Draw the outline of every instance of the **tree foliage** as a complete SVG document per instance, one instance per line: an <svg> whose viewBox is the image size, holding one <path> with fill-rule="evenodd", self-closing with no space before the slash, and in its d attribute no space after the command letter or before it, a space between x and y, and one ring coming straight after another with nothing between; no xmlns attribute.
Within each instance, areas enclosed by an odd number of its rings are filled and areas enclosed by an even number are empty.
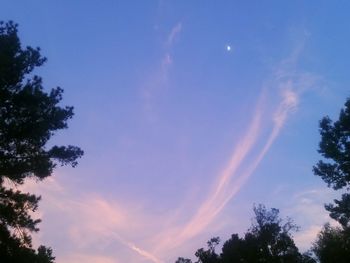
<svg viewBox="0 0 350 263"><path fill-rule="evenodd" d="M312 248L312 250L318 259L322 263L331 263L335 262L340 263L345 263L350 262L350 228L345 229L338 227L331 227L330 224L326 224L318 235L317 239Z"/></svg>
<svg viewBox="0 0 350 263"><path fill-rule="evenodd" d="M334 204L330 204L326 205L326 209L330 212L330 216L337 221L344 227L349 227L350 219L350 195L349 191L350 183L350 98L345 102L345 107L340 112L338 120L334 122L327 116L320 121L320 128L321 140L319 146L319 152L327 161L321 160L313 167L314 174L321 177L327 184L335 190L344 189L348 192L343 194L341 200L334 200Z"/></svg>
<svg viewBox="0 0 350 263"><path fill-rule="evenodd" d="M289 218L285 223L279 216L279 209L274 209L268 210L264 205L259 205L254 208L255 216L252 225L242 238L237 234L233 234L230 239L224 243L220 254L215 253L215 248L220 242L220 238L214 238L209 241L207 249L201 248L194 254L197 258L196 263L235 263L244 262L248 263L253 262L284 263L314 263L315 261L307 254L301 254L295 244L292 237L292 232L298 230ZM177 262L183 262L190 263L189 259L179 258Z"/></svg>
<svg viewBox="0 0 350 263"><path fill-rule="evenodd" d="M216 246L220 243L220 238L218 237L213 237L215 238L211 238L207 243L208 249L206 250L203 248L198 249L195 254L195 255L198 259L197 263L201 262L206 263L212 263L219 262L220 258L219 255L216 254L215 250Z"/></svg>
<svg viewBox="0 0 350 263"><path fill-rule="evenodd" d="M191 263L193 262L189 259L183 258L184 257L179 257L176 261L175 263Z"/></svg>
<svg viewBox="0 0 350 263"><path fill-rule="evenodd" d="M0 254L1 262L53 262L52 250L42 246L36 251L32 248L31 233L38 231L39 219L33 219L30 213L37 209L40 197L17 190L17 186L23 184L26 178L33 178L41 180L51 175L57 164L75 166L78 158L82 156L83 152L80 148L73 146L56 146L48 147L47 143L56 131L67 128L67 122L73 115L73 107L63 107L59 106L62 96L63 90L58 87L48 92L44 90L41 78L33 74L34 69L43 65L46 60L40 53L40 49L30 47L22 48L17 30L18 26L12 22L0 22L0 29Z"/></svg>
<svg viewBox="0 0 350 263"><path fill-rule="evenodd" d="M325 205L326 210L330 212L331 217L340 223L341 227L332 227L327 223L319 234L312 248L312 250L321 263L338 262L343 263L350 262L350 171L350 97L346 102L344 107L340 112L338 120L333 121L327 116L320 121L320 128L321 140L319 146L319 153L323 156L325 160L320 160L313 168L314 174L321 177L327 184L327 185L335 190L342 189L346 191L342 195L340 200L334 200L334 203Z"/></svg>

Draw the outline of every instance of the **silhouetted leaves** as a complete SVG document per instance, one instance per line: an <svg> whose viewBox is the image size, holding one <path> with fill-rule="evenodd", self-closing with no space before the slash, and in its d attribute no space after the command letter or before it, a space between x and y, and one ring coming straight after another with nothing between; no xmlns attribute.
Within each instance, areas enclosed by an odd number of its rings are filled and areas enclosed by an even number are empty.
<svg viewBox="0 0 350 263"><path fill-rule="evenodd" d="M262 204L254 207L255 216L251 227L242 238L237 234L233 234L230 239L226 241L223 245L221 254L216 254L215 249L221 240L217 237L211 239L208 243L208 249L201 248L194 254L197 258L197 263L236 263L243 262L247 263L254 262L281 263L315 263L315 261L309 254L301 254L293 241L291 233L298 229L289 219L284 223L279 216L279 210L275 209L267 210ZM187 259L179 258L177 262L192 262Z"/></svg>
<svg viewBox="0 0 350 263"><path fill-rule="evenodd" d="M337 227L332 227L328 224L326 224L318 235L317 239L313 246L312 250L315 254L321 263L331 263L335 262L344 263L350 262L350 228L345 229Z"/></svg>
<svg viewBox="0 0 350 263"><path fill-rule="evenodd" d="M37 209L40 197L9 188L9 184L15 186L22 184L26 178L31 177L41 180L51 175L56 164L76 166L78 158L82 156L83 152L80 148L73 146L54 146L49 149L47 143L57 130L68 128L67 122L73 115L73 107L62 107L58 105L62 99L63 89L57 87L46 93L43 87L41 78L32 74L33 69L42 65L46 60L40 53L40 49L30 47L22 48L17 32L17 25L12 22L0 22L0 258L1 262L23 262L48 263L53 262L52 250L43 246L39 247L36 252L32 247L30 233L38 231L37 225L41 220L31 218L31 213Z"/></svg>
<svg viewBox="0 0 350 263"><path fill-rule="evenodd" d="M193 262L189 259L187 259L180 257L179 257L176 261L175 263L191 263Z"/></svg>
<svg viewBox="0 0 350 263"><path fill-rule="evenodd" d="M320 127L321 141L319 145L319 152L327 161L320 160L313 169L315 175L320 176L329 186L336 190L344 188L349 191L350 181L350 98L345 102L345 107L340 112L338 121L333 122L328 116L323 118L320 122ZM330 212L330 216L337 221L344 227L349 227L350 217L350 197L348 193L342 195L341 200L335 200L335 204L326 205L326 209Z"/></svg>
<svg viewBox="0 0 350 263"><path fill-rule="evenodd" d="M350 183L350 98L346 101L345 106L340 112L338 120L334 122L327 116L320 121L320 128L321 140L319 146L319 153L328 161L320 160L313 169L314 174L321 177L327 184L327 185L335 190L344 189L348 192L342 194L341 200L334 200L334 203L325 205L326 210L330 212L331 217L339 222L342 227L332 227L327 223L319 234L312 250L315 254L321 263L336 262L350 262L350 195L349 191Z"/></svg>

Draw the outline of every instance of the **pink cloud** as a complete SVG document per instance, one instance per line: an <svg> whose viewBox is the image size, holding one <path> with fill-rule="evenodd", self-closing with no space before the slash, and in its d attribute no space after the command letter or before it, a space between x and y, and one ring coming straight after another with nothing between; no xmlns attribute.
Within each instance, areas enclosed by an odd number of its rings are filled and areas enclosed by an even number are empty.
<svg viewBox="0 0 350 263"><path fill-rule="evenodd" d="M181 33L182 29L182 23L180 22L176 24L172 29L169 34L167 38L167 45L170 46L173 44L179 34Z"/></svg>
<svg viewBox="0 0 350 263"><path fill-rule="evenodd" d="M183 225L168 225L164 228L162 223L166 218L156 218L150 215L144 210L133 207L132 203L122 205L119 201L108 201L100 196L91 194L83 197L70 199L68 194L60 184L54 180L50 180L48 183L40 184L37 190L45 192L45 198L66 216L68 221L67 230L67 237L72 244L81 250L87 250L92 247L102 250L114 242L124 245L141 257L155 263L163 262L159 257L167 257L170 251L196 236L209 226L225 207L228 202L233 198L252 174L267 152L278 135L290 111L294 110L297 104L298 98L289 85L284 91L279 105L273 115L275 121L272 130L265 143L248 167L242 167L243 162L252 152L261 136L262 124L267 120L264 111L265 93L261 95L252 119L244 137L240 140L230 156L229 161L218 176L215 184L204 202L199 205L197 210L193 217ZM149 243L146 250L128 240L138 240L137 233L142 234L146 239L139 244ZM151 229L146 229L150 232L145 231L145 224L152 225ZM38 186L30 183L27 187L33 189Z"/></svg>
<svg viewBox="0 0 350 263"><path fill-rule="evenodd" d="M161 216L150 215L148 210L136 205L140 200L130 200L126 203L119 200L110 200L96 194L87 194L83 196L72 198L72 194L53 179L47 180L42 184L30 183L25 186L28 191L42 193L44 197L43 204L44 218L46 213L63 216L63 220L67 223L64 230L67 235L67 242L81 251L89 252L89 257L103 263L116 262L112 257L101 257L101 252L111 245L122 246L132 253L133 262L146 260L156 263L160 263L178 248L210 227L211 222L218 217L229 201L233 199L256 169L280 133L290 114L296 110L299 100L298 87L310 85L314 82L303 83L303 80L307 81L311 78L304 79L294 74L287 74L285 69L281 69L278 77L274 80L272 90L279 89L280 93L277 104L272 113L266 111L266 106L271 97L267 97L267 88L263 91L244 136L240 139L230 155L226 164L216 178L211 190L202 203L196 204L197 209L186 222L183 215L189 215L191 211L177 211L178 221L168 214ZM169 53L166 53L161 65L161 73L165 74L172 61ZM169 35L168 41L172 43L177 34L181 33L181 25L176 26ZM68 256L67 262L72 262L77 258L81 257L81 253ZM271 124L269 132L266 137L262 131L263 126ZM308 231L302 239L310 233L314 233L315 228ZM153 96L154 90L149 88L148 93ZM162 79L154 83L161 86L163 79ZM185 222L184 224L177 223L180 221ZM165 225L165 221L171 222ZM249 157L248 166L246 161ZM97 251L92 252L92 248Z"/></svg>
<svg viewBox="0 0 350 263"><path fill-rule="evenodd" d="M286 90L283 94L282 99L274 114L275 120L274 125L269 136L268 136L264 145L260 151L253 160L247 167L242 167L245 158L250 154L252 150L256 148L256 143L261 134L263 118L264 113L262 104L264 95L261 95L258 105L253 115L254 116L250 124L245 136L241 139L231 155L230 160L219 175L216 183L204 202L200 204L198 209L192 218L183 226L174 231L172 238L168 238L162 241L157 250L167 250L179 246L188 240L203 232L225 207L228 202L235 196L260 163L278 135L289 113L295 109L298 99L296 94L291 90ZM244 170L238 173L239 169Z"/></svg>

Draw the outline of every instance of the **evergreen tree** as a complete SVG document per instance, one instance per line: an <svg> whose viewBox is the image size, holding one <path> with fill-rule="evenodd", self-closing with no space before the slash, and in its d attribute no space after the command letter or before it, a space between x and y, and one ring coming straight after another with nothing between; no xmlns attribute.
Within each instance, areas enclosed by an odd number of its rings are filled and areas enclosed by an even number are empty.
<svg viewBox="0 0 350 263"><path fill-rule="evenodd" d="M324 117L320 122L320 128L321 140L319 146L319 153L326 159L319 161L313 169L315 175L320 176L329 186L335 190L345 189L340 200L334 200L334 203L325 205L326 210L330 212L331 217L340 223L341 227L332 227L327 223L319 234L313 246L312 250L321 263L327 263L336 262L343 263L350 262L350 171L350 98L346 101L345 106L340 112L338 120L333 122L328 116Z"/></svg>
<svg viewBox="0 0 350 263"><path fill-rule="evenodd" d="M348 192L350 185L350 98L345 102L345 107L340 112L339 119L334 122L327 116L320 121L320 127L321 141L319 145L319 153L328 161L320 160L313 169L315 175L319 176L331 187L335 190L344 189L348 191L343 194L341 200L334 200L335 203L326 205L326 209L330 212L330 216L337 221L344 227L349 226L350 218L350 193Z"/></svg>
<svg viewBox="0 0 350 263"><path fill-rule="evenodd" d="M51 249L41 246L36 250L32 249L31 233L38 231L39 219L33 219L30 213L37 209L40 197L27 193L20 192L16 186L23 184L26 178L33 178L41 180L51 175L57 164L65 165L69 164L74 167L77 163L77 159L83 155L83 151L79 148L74 146L56 146L48 147L47 143L56 131L67 128L67 122L73 115L73 107L63 107L59 106L62 96L63 90L58 87L46 92L43 87L41 78L33 74L34 69L43 65L46 60L40 53L40 49L30 47L22 48L17 30L18 26L12 22L0 22L0 256L1 262L9 263L24 262L47 263L55 261Z"/></svg>

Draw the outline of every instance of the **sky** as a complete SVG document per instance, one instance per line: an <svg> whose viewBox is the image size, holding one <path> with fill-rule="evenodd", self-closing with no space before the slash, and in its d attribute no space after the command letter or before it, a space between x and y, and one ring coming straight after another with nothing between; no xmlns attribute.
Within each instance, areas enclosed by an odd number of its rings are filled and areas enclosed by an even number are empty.
<svg viewBox="0 0 350 263"><path fill-rule="evenodd" d="M39 233L34 235L34 245L44 244L53 248L57 263L173 262L180 256L194 259L195 250L206 245L206 241L215 235L226 241L233 233L243 234L250 227L254 203L280 209L281 217L291 217L301 230L293 235L301 251L308 249L324 223L330 220L322 205L338 196L312 173L312 166L321 158L317 152L319 139L318 122L325 114L335 119L350 92L349 1L277 1L81 1L35 1L1 0L0 20L13 20L19 24L19 33L23 46L39 47L49 61L34 74L41 75L46 90L59 86L65 90L62 105L74 105L76 115L69 123L69 129L57 133L49 144L77 145L86 152L76 168L59 167L49 179L42 182L28 181L22 189L42 195L42 200L35 216L42 218Z"/></svg>

